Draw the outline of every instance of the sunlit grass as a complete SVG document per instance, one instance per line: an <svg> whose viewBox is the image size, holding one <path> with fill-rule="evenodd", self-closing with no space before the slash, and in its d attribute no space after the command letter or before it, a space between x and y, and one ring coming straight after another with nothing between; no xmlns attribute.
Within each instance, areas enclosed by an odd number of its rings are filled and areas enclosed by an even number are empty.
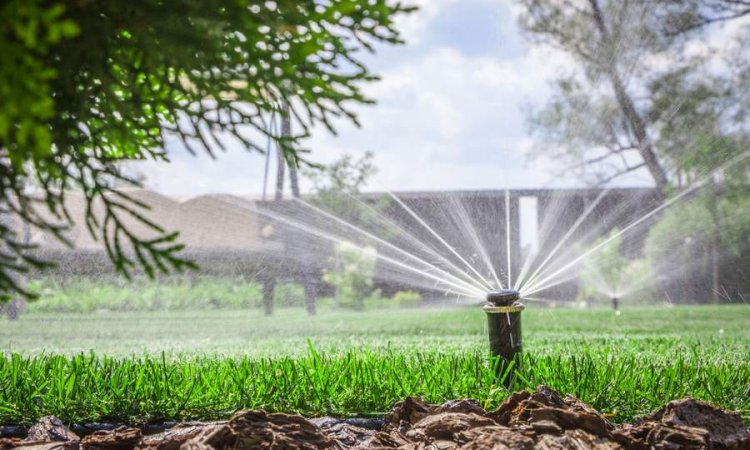
<svg viewBox="0 0 750 450"><path fill-rule="evenodd" d="M282 310L270 319L255 311L195 311L85 315L28 314L16 322L0 322L0 342L7 351L0 361L0 423L27 423L49 413L75 422L104 421L131 422L225 417L240 407L313 414L358 415L380 414L406 395L419 395L433 402L465 397L476 398L488 408L496 407L506 396L486 358L487 339L482 311L476 308L453 310L404 310L352 312L325 311L313 319L298 310ZM750 415L750 306L651 308L625 309L619 317L608 310L545 310L531 308L524 313L525 356L512 390L547 384L562 392L575 395L622 421L651 411L670 400L689 395Z"/></svg>

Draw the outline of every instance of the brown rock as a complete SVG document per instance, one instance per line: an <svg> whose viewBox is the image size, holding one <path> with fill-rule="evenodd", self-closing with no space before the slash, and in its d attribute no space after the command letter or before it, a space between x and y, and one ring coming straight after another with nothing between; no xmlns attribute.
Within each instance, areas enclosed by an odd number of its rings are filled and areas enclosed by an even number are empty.
<svg viewBox="0 0 750 450"><path fill-rule="evenodd" d="M640 450L694 449L711 449L708 434L705 430L697 429L692 429L688 427L672 427L660 424L649 424L630 427L614 433L614 438L624 446L631 449Z"/></svg>
<svg viewBox="0 0 750 450"><path fill-rule="evenodd" d="M15 447L22 445L21 439L17 438L0 438L0 450L8 450Z"/></svg>
<svg viewBox="0 0 750 450"><path fill-rule="evenodd" d="M182 450L216 450L211 446L207 444L198 442L196 441L187 441L179 448Z"/></svg>
<svg viewBox="0 0 750 450"><path fill-rule="evenodd" d="M362 450L366 449L370 450L381 449L388 449L401 448L412 444L405 436L396 430L389 433L380 431L360 444L354 447L355 450Z"/></svg>
<svg viewBox="0 0 750 450"><path fill-rule="evenodd" d="M231 428L228 423L224 422L214 427L206 427L200 430L197 435L189 439L181 444L180 449L183 450L189 448L198 449L202 445L207 445L218 449L233 446L237 439L237 435Z"/></svg>
<svg viewBox="0 0 750 450"><path fill-rule="evenodd" d="M61 420L53 416L47 416L42 418L29 429L27 437L22 441L27 442L57 442L78 441L79 437L65 426Z"/></svg>
<svg viewBox="0 0 750 450"><path fill-rule="evenodd" d="M142 434L141 430L137 428L120 427L110 431L97 431L83 438L81 442L83 450L133 450L138 445L142 438Z"/></svg>
<svg viewBox="0 0 750 450"><path fill-rule="evenodd" d="M76 441L54 442L22 442L22 444L13 448L14 450L18 449L21 450L79 450L80 441Z"/></svg>
<svg viewBox="0 0 750 450"><path fill-rule="evenodd" d="M666 425L698 428L707 431L709 438L715 448L724 449L745 449L750 448L750 428L746 427L742 418L738 413L725 411L702 401L688 398L672 401L644 421L654 420Z"/></svg>
<svg viewBox="0 0 750 450"><path fill-rule="evenodd" d="M609 436L613 428L600 413L572 396L563 396L546 386L540 386L534 393L521 392L512 394L498 409L488 415L502 425L517 427L529 426L540 434L547 433L559 433L564 430L574 430L579 429L599 437Z"/></svg>
<svg viewBox="0 0 750 450"><path fill-rule="evenodd" d="M568 430L579 429L595 435L602 437L610 435L609 425L601 415L583 411L579 411L548 407L543 407L536 409L529 410L528 422L533 428L536 422L552 423L563 429Z"/></svg>
<svg viewBox="0 0 750 450"><path fill-rule="evenodd" d="M506 427L495 425L494 426L478 427L456 434L456 440L465 444L459 448L462 450L480 450L484 449L501 450L529 450L533 449L534 441L531 437L517 430L512 430Z"/></svg>
<svg viewBox="0 0 750 450"><path fill-rule="evenodd" d="M440 440L442 441L412 443L404 446L398 447L399 450L457 450L459 445L454 442L450 441L444 441Z"/></svg>
<svg viewBox="0 0 750 450"><path fill-rule="evenodd" d="M476 400L470 399L463 399L459 400L450 400L435 408L436 412L444 413L447 412L472 413L481 416L486 416L487 413Z"/></svg>
<svg viewBox="0 0 750 450"><path fill-rule="evenodd" d="M704 402L687 398L671 402L663 408L632 425L626 426L614 433L614 438L625 446L634 449L652 449L656 450L679 449L712 449L743 450L750 449L750 428L746 428L740 414L724 411Z"/></svg>
<svg viewBox="0 0 750 450"><path fill-rule="evenodd" d="M596 436L581 430L568 430L563 434L541 434L535 446L535 450L567 450L571 449L580 450L623 450L623 447L609 439Z"/></svg>
<svg viewBox="0 0 750 450"><path fill-rule="evenodd" d="M383 430L387 432L398 429L404 432L408 430L414 424L418 422L427 416L433 413L435 406L429 404L418 398L412 397L407 397L402 401L397 403L385 416Z"/></svg>
<svg viewBox="0 0 750 450"><path fill-rule="evenodd" d="M443 413L472 413L481 416L486 416L487 414L477 401L471 399L451 400L439 405L430 404L418 398L412 397L407 397L404 401L396 403L392 409L388 412L384 418L384 422L383 431L399 430L400 432L405 433L415 424L424 418L431 415Z"/></svg>
<svg viewBox="0 0 750 450"><path fill-rule="evenodd" d="M536 434L559 434L563 432L563 430L556 422L549 420L539 420L532 423L531 427Z"/></svg>
<svg viewBox="0 0 750 450"><path fill-rule="evenodd" d="M499 424L504 425L509 425L514 411L519 408L522 403L531 397L530 393L526 391L521 391L512 394L503 402L497 410L488 414L492 418Z"/></svg>
<svg viewBox="0 0 750 450"><path fill-rule="evenodd" d="M234 415L229 422L210 431L205 430L182 444L181 449L190 449L195 450L209 446L216 449L231 448L235 450L268 449L286 449L290 450L303 449L320 449L335 448L335 443L324 435L319 428L299 415L277 414L269 414L262 411L240 411Z"/></svg>
<svg viewBox="0 0 750 450"><path fill-rule="evenodd" d="M327 423L321 426L320 428L324 435L335 442L339 448L350 448L363 443L378 433L374 430L367 429L339 422L340 423Z"/></svg>
<svg viewBox="0 0 750 450"><path fill-rule="evenodd" d="M144 436L136 448L136 450L179 450L182 444L202 433L209 433L213 431L218 427L226 425L226 422L219 422L215 423L191 423L179 424L172 428L156 434Z"/></svg>
<svg viewBox="0 0 750 450"><path fill-rule="evenodd" d="M446 412L428 416L418 422L406 433L406 437L412 440L426 442L432 442L440 440L448 440L453 441L456 434L473 428L497 425L493 420L473 413Z"/></svg>

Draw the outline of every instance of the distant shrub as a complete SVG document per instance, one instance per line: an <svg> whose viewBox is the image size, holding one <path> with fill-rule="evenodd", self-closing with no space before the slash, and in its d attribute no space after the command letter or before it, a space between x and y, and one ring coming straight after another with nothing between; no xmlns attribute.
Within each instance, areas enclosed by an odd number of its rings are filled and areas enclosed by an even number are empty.
<svg viewBox="0 0 750 450"><path fill-rule="evenodd" d="M718 265L722 294L726 301L733 297L742 298L748 286L746 269L750 263L750 213L750 198L726 198L707 200L700 197L676 207L670 208L650 230L645 243L645 254L653 266L655 272L664 275L660 287L674 295L673 301L684 302L705 302L714 296L712 281L713 262L712 257L714 233L718 233Z"/></svg>
<svg viewBox="0 0 750 450"><path fill-rule="evenodd" d="M593 242L588 249L582 249L581 253L587 250L597 248L599 249L585 258L579 276L579 289L577 298L578 302L595 303L608 301L614 296L620 296L619 292L623 290L623 285L627 283L626 271L630 261L624 256L622 246L622 237L618 228L614 228L606 235Z"/></svg>
<svg viewBox="0 0 750 450"><path fill-rule="evenodd" d="M397 291L392 298L392 301L397 305L402 308L411 308L419 306L421 302L422 298L420 293L413 291Z"/></svg>
<svg viewBox="0 0 750 450"><path fill-rule="evenodd" d="M652 259L648 258L629 259L624 256L622 236L618 235L619 229L615 228L607 235L594 242L590 248L603 243L606 238L610 241L584 261L579 277L579 288L577 300L589 304L601 304L610 305L613 297L618 298L624 304L650 303L661 298L659 291L659 274L654 268Z"/></svg>
<svg viewBox="0 0 750 450"><path fill-rule="evenodd" d="M260 287L257 283L239 278L170 278L166 280L150 280L138 278L130 281L121 278L109 277L104 280L83 277L71 280L50 279L36 280L32 285L35 292L40 295L39 299L31 303L28 308L30 312L90 312L100 310L122 311L133 310L178 310L228 308L242 309L260 307L262 295Z"/></svg>
<svg viewBox="0 0 750 450"><path fill-rule="evenodd" d="M283 283L281 284L277 284L274 289L274 306L279 307L305 307L305 300L304 285L297 283Z"/></svg>
<svg viewBox="0 0 750 450"><path fill-rule="evenodd" d="M335 299L338 305L355 309L363 309L365 300L372 293L377 253L373 247L361 247L351 243L344 242L337 244L334 256L330 262L330 267L323 275L323 281L334 287L336 291Z"/></svg>

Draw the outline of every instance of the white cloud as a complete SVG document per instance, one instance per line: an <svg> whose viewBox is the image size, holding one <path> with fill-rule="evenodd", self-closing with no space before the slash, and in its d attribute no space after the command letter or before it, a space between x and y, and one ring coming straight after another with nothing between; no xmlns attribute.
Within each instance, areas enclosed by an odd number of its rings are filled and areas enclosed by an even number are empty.
<svg viewBox="0 0 750 450"><path fill-rule="evenodd" d="M419 9L413 13L396 18L396 27L408 45L414 46L422 43L428 31L429 24L447 5L458 2L460 0L414 0L407 2L403 2L411 6L415 6Z"/></svg>

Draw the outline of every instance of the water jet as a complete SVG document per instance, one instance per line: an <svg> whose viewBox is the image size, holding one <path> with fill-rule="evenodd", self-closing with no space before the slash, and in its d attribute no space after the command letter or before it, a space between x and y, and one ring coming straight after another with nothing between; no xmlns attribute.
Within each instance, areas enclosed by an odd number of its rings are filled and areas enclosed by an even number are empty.
<svg viewBox="0 0 750 450"><path fill-rule="evenodd" d="M483 308L488 318L488 327L490 346L490 351L493 356L501 358L504 363L498 366L499 370L511 363L518 364L518 358L522 349L521 326L521 313L526 307L519 301L520 293L513 289L500 289L488 292L486 299L488 303ZM507 386L510 382L510 376L504 380Z"/></svg>

